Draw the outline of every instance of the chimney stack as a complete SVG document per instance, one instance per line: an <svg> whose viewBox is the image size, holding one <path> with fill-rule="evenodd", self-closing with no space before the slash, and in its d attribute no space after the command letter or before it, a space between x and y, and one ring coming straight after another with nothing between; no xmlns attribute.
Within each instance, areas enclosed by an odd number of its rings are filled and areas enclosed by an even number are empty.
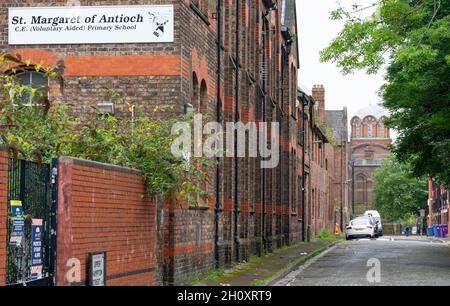
<svg viewBox="0 0 450 306"><path fill-rule="evenodd" d="M313 99L318 103L318 112L319 120L324 123L326 119L325 118L325 89L323 85L315 85L313 86L312 95Z"/></svg>

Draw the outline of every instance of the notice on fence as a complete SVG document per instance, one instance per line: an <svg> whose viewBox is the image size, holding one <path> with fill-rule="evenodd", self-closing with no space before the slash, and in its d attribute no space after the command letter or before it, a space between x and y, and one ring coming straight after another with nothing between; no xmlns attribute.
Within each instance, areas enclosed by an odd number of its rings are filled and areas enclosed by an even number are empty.
<svg viewBox="0 0 450 306"><path fill-rule="evenodd" d="M9 244L10 246L21 247L24 234L24 230L25 222L23 215L23 209L22 202L20 201L14 200L10 202L11 213L13 218L12 232L11 233Z"/></svg>
<svg viewBox="0 0 450 306"><path fill-rule="evenodd" d="M43 262L42 246L43 230L43 219L32 219L31 238L31 280L37 280L42 278Z"/></svg>
<svg viewBox="0 0 450 306"><path fill-rule="evenodd" d="M56 7L29 7L9 8L9 31L8 41L10 45L27 44L86 44L109 43L165 43L174 41L174 5L135 5L133 6L78 6Z"/></svg>
<svg viewBox="0 0 450 306"><path fill-rule="evenodd" d="M23 217L23 209L22 202L17 200L14 200L10 201L11 212L14 218L18 217L21 218Z"/></svg>

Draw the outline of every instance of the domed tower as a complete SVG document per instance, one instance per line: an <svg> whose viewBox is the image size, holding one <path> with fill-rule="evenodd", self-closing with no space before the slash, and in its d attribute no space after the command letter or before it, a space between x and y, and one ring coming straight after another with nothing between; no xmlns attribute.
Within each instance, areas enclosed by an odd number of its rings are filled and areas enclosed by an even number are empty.
<svg viewBox="0 0 450 306"><path fill-rule="evenodd" d="M352 178L353 177L354 214L359 215L372 208L373 198L374 200L373 190L374 186L373 175L376 169L381 166L389 155L389 146L392 142L389 129L385 127L384 120L389 114L379 106L368 106L358 111L351 120L352 133L351 134L351 156L353 168Z"/></svg>

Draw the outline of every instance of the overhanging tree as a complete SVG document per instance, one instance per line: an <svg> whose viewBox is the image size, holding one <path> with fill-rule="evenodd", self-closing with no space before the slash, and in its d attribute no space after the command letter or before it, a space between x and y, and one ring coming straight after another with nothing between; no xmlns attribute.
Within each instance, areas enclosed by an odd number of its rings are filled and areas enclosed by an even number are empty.
<svg viewBox="0 0 450 306"><path fill-rule="evenodd" d="M399 138L392 148L399 160L411 164L414 175L419 176L425 175L435 177L442 183L450 187L450 21L450 0L379 0L370 7L353 6L350 11L340 7L330 15L333 20L344 19L346 22L344 28L328 47L321 52L321 60L335 62L345 75L357 69L365 69L369 73L375 73L387 65L386 82L380 90L386 108L392 113L385 123L399 132ZM369 17L360 17L363 11L372 11Z"/></svg>
<svg viewBox="0 0 450 306"><path fill-rule="evenodd" d="M412 215L418 215L420 209L426 209L428 196L427 192L427 179L424 177L419 178L415 177L409 164L401 163L393 156L388 159L386 163L375 172L374 177L375 184L374 191L375 196L374 203L375 208L381 213L386 220L397 221L403 220Z"/></svg>

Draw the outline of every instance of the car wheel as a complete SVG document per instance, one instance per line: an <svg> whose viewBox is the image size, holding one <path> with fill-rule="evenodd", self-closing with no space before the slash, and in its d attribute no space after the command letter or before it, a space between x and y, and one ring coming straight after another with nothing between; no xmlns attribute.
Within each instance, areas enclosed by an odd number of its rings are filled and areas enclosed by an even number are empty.
<svg viewBox="0 0 450 306"><path fill-rule="evenodd" d="M351 236L346 236L346 240L349 241L347 240L351 240Z"/></svg>

